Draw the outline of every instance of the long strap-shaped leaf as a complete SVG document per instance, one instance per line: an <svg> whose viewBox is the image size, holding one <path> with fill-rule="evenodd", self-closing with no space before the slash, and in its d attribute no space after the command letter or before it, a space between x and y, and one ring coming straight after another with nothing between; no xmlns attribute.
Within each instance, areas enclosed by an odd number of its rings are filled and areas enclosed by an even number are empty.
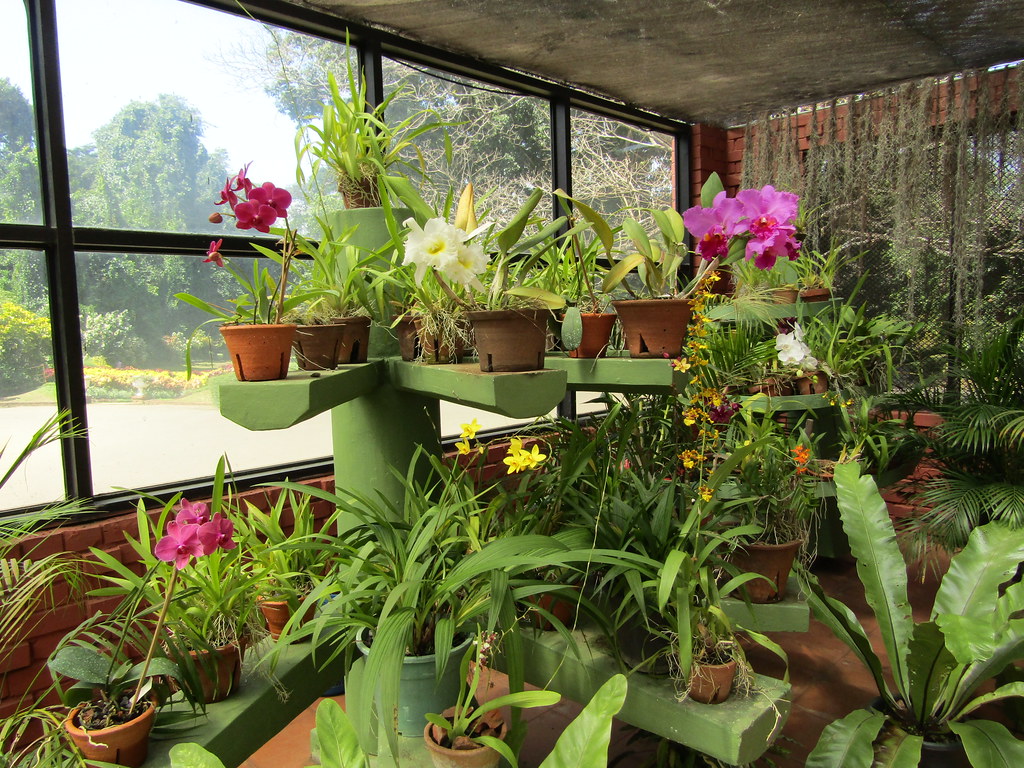
<svg viewBox="0 0 1024 768"><path fill-rule="evenodd" d="M885 721L885 717L882 713L864 709L858 709L843 718L827 725L814 749L809 755L804 768L871 768L874 754L873 743Z"/></svg>
<svg viewBox="0 0 1024 768"><path fill-rule="evenodd" d="M623 675L619 674L612 677L601 686L583 710L565 729L557 741L553 750L542 763L540 768L588 768L606 764L612 719L622 707L627 693L627 681Z"/></svg>
<svg viewBox="0 0 1024 768"><path fill-rule="evenodd" d="M889 659L897 689L906 697L909 687L907 652L914 625L908 600L906 564L898 546L887 508L872 478L859 476L859 466L855 464L840 464L835 470L838 506L868 604L874 612Z"/></svg>
<svg viewBox="0 0 1024 768"><path fill-rule="evenodd" d="M877 751L878 754L872 768L918 768L920 763L923 740L921 736L907 733L901 730L897 730L885 738Z"/></svg>
<svg viewBox="0 0 1024 768"><path fill-rule="evenodd" d="M977 720L966 722L950 722L950 729L961 738L971 765L986 768L1018 768L1024 764L1024 743L1017 739L1001 724L987 720Z"/></svg>
<svg viewBox="0 0 1024 768"><path fill-rule="evenodd" d="M975 618L989 618L992 614L1000 586L1010 578L1024 559L1024 538L1019 531L1012 531L1006 526L993 523L974 529L963 550L953 557L937 592L932 613L933 618L943 614L952 614Z"/></svg>

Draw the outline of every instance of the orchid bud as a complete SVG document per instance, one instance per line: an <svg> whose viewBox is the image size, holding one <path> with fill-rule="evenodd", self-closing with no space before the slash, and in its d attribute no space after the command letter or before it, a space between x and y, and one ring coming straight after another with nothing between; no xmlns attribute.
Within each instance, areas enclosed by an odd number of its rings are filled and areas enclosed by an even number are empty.
<svg viewBox="0 0 1024 768"><path fill-rule="evenodd" d="M223 222L223 216L217 212L213 212L208 218L209 222L213 223L218 224Z"/></svg>

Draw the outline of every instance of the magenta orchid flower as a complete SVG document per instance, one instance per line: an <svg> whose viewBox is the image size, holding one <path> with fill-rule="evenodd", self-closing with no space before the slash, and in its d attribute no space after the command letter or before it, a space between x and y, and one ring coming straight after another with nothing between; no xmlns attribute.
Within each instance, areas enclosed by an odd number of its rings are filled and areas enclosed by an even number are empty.
<svg viewBox="0 0 1024 768"><path fill-rule="evenodd" d="M199 557L205 554L200 538L200 525L182 525L175 521L170 521L167 526L167 534L161 538L154 549L155 556L160 560L166 562L173 562L177 570L182 570L187 566L193 557Z"/></svg>
<svg viewBox="0 0 1024 768"><path fill-rule="evenodd" d="M219 239L215 241L211 241L207 254L207 258L204 259L204 263L213 263L220 267L224 267L223 259L220 250L223 244L223 239Z"/></svg>
<svg viewBox="0 0 1024 768"><path fill-rule="evenodd" d="M218 512L212 519L200 526L198 532L204 555L207 555L218 549L229 550L236 548L238 543L233 540L234 528L233 523Z"/></svg>
<svg viewBox="0 0 1024 768"><path fill-rule="evenodd" d="M746 258L754 260L756 266L761 269L771 269L779 258L796 259L799 254L800 243L795 239L796 229L794 222L798 214L799 199L796 194L777 190L771 185L766 185L759 190L755 189L741 190L736 197L742 208L743 222L751 237L746 246Z"/></svg>
<svg viewBox="0 0 1024 768"><path fill-rule="evenodd" d="M179 504L179 512L174 520L180 525L202 525L210 521L209 510L207 504L202 502L192 503L186 499L182 498Z"/></svg>
<svg viewBox="0 0 1024 768"><path fill-rule="evenodd" d="M261 186L251 189L247 195L248 201L262 205L269 205L274 209L277 216L281 218L287 218L287 210L292 201L292 196L286 189L277 187L271 182L265 182Z"/></svg>
<svg viewBox="0 0 1024 768"><path fill-rule="evenodd" d="M722 191L717 194L710 209L695 205L683 213L684 225L696 241L696 249L701 258L708 261L726 256L729 248L729 240L742 226L739 222L742 212L738 199L727 197L726 192Z"/></svg>

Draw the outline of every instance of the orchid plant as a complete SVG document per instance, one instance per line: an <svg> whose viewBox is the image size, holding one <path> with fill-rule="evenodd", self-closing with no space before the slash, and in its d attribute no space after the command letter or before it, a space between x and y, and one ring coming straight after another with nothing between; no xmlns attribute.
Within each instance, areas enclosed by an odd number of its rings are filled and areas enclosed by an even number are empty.
<svg viewBox="0 0 1024 768"><path fill-rule="evenodd" d="M215 206L227 205L230 211L211 213L210 222L221 223L226 217L234 219L236 228L281 236L280 252L254 242L251 247L280 266L279 278L275 278L267 267L261 267L259 260L254 260L251 277L235 269L222 253L223 238L211 241L204 261L226 270L244 290L243 294L229 301L230 307L222 307L186 293L175 294L176 298L214 316L215 320L232 323L268 324L281 322L285 313L309 297L304 295L288 297L288 280L293 259L299 251L299 239L288 223L288 209L293 199L288 190L268 182L258 184L248 178L248 163L234 176L227 178Z"/></svg>
<svg viewBox="0 0 1024 768"><path fill-rule="evenodd" d="M152 554L156 561L149 574L173 564L149 639L146 654L141 662L135 663L127 658L126 648L137 643L142 636L132 626L138 618L134 608L145 590L139 582L123 594L126 604L132 606L127 615L110 625L117 637L116 644L113 648L97 648L94 643L105 634L99 631L96 622L104 617L88 620L65 639L47 663L51 671L78 680L65 696L68 701L89 701L97 688L102 695L79 713L79 724L88 731L127 721L141 714L149 703L153 678L164 675L182 680L182 671L178 664L156 651L169 615L180 573L195 560L235 548L232 522L219 513L210 517L206 504L193 504L182 497L176 517L167 522L165 534L155 545ZM88 642L77 638L88 637Z"/></svg>

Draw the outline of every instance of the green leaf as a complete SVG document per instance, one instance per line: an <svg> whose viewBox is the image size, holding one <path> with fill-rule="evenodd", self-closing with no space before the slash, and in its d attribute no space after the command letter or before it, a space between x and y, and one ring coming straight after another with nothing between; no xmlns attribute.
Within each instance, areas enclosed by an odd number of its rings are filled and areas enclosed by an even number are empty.
<svg viewBox="0 0 1024 768"><path fill-rule="evenodd" d="M981 768L1020 768L1024 763L1024 743L1017 739L1001 724L986 720L975 720L967 722L949 722L950 728L962 741L971 765Z"/></svg>
<svg viewBox="0 0 1024 768"><path fill-rule="evenodd" d="M839 464L834 472L837 494L837 502L845 531L850 542L851 551L856 560L857 571L865 590L865 597L877 620L882 640L887 652L897 689L906 697L908 689L907 651L914 624L908 599L906 564L898 545L887 507L871 477L860 477L858 464Z"/></svg>
<svg viewBox="0 0 1024 768"><path fill-rule="evenodd" d="M602 284L602 291L607 293L616 287L632 270L645 261L645 257L639 253L635 253L625 257L616 263L606 274Z"/></svg>
<svg viewBox="0 0 1024 768"><path fill-rule="evenodd" d="M564 297L546 290L535 287L516 287L507 290L506 294L527 298L536 303L542 304L544 308L555 310L560 309L565 306L566 302Z"/></svg>
<svg viewBox="0 0 1024 768"><path fill-rule="evenodd" d="M649 259L653 259L654 255L649 237L646 231L640 223L633 219L626 218L622 223L622 229L630 239L640 253Z"/></svg>
<svg viewBox="0 0 1024 768"><path fill-rule="evenodd" d="M864 709L859 709L825 727L814 750L808 755L804 768L871 768L874 757L873 743L885 721L885 717L882 713Z"/></svg>
<svg viewBox="0 0 1024 768"><path fill-rule="evenodd" d="M51 671L78 681L100 687L105 687L110 679L112 662L111 658L94 649L76 645L69 645L59 649L47 663Z"/></svg>
<svg viewBox="0 0 1024 768"><path fill-rule="evenodd" d="M704 183L701 190L701 206L705 208L709 208L713 206L714 200L718 193L724 191L724 186L717 172L713 172Z"/></svg>
<svg viewBox="0 0 1024 768"><path fill-rule="evenodd" d="M335 700L330 698L322 700L316 711L316 725L317 735L320 746L320 764L325 768L365 768L368 764L368 758L362 749L355 729L345 712Z"/></svg>
<svg viewBox="0 0 1024 768"><path fill-rule="evenodd" d="M920 762L923 738L897 729L885 738L880 746L873 768L917 768Z"/></svg>
<svg viewBox="0 0 1024 768"><path fill-rule="evenodd" d="M487 701L474 710L474 715L481 715L504 706L526 708L555 705L560 701L561 695L553 691L541 690L527 690L503 695Z"/></svg>
<svg viewBox="0 0 1024 768"><path fill-rule="evenodd" d="M581 712L564 730L551 752L538 768L590 768L607 764L607 756L612 720L624 703L628 688L625 675L617 674L604 683Z"/></svg>
<svg viewBox="0 0 1024 768"><path fill-rule="evenodd" d="M957 713L956 718L959 719L981 707L988 703L995 701L1013 697L1020 698L1024 698L1024 682L1012 682L1001 686L995 690L972 699L970 703Z"/></svg>
<svg viewBox="0 0 1024 768"><path fill-rule="evenodd" d="M1005 525L991 523L974 529L965 547L951 559L948 571L943 577L935 598L932 617L947 614L986 618L992 615L1000 586L1014 574L1020 562L1024 560L1024 537L1012 531Z"/></svg>
<svg viewBox="0 0 1024 768"><path fill-rule="evenodd" d="M583 332L582 316L579 307L574 306L566 308L561 325L561 339L563 348L569 351L577 349L581 344Z"/></svg>
<svg viewBox="0 0 1024 768"><path fill-rule="evenodd" d="M169 754L171 768L225 768L223 763L219 758L196 743L178 743L171 747Z"/></svg>
<svg viewBox="0 0 1024 768"><path fill-rule="evenodd" d="M543 196L543 190L535 188L525 203L517 212L507 226L498 233L497 242L502 253L508 253L519 240L525 228L534 209Z"/></svg>
<svg viewBox="0 0 1024 768"><path fill-rule="evenodd" d="M949 679L950 672L956 667L956 661L946 648L944 635L934 621L919 623L914 629L910 642L908 658L909 686L907 693L907 702L911 711L921 721L932 712L936 702Z"/></svg>

